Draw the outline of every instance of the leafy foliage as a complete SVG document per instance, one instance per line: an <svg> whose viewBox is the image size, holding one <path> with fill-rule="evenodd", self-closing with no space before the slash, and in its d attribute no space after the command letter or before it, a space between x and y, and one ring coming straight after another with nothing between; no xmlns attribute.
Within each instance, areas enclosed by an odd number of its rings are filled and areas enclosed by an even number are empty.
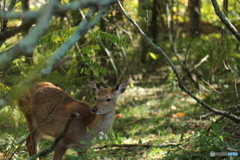
<svg viewBox="0 0 240 160"><path fill-rule="evenodd" d="M240 149L239 136L239 125L218 115L214 115L200 120L199 116L208 112L179 90L174 72L168 68L163 58L156 51L145 45L145 41L141 42L141 38L116 9L112 8L106 16L107 24L104 19L98 27L94 29L68 51L67 55L72 57L71 61L66 62L50 74L40 80L49 81L65 87L67 82L72 82L68 89L70 94L81 99L85 98L91 102L88 89L83 82L85 77L97 77L99 82L115 82L131 77L133 81L126 94L120 101L113 130L108 135L107 139L103 134L101 139L96 139L91 143L95 144L82 158L91 159L211 159L209 151L224 152L229 148ZM141 11L136 0L125 3L128 13L138 21L144 20L143 28L151 39L158 32L156 43L163 48L176 66L188 88L203 100L212 106L219 109L226 109L233 106L238 107L240 94L239 81L239 70L240 66L239 43L225 28L213 11L210 1L204 0L201 7L201 25L207 27L207 34L202 34L198 37L189 37L187 29L189 18L187 14L187 1L159 1L161 11L153 24L152 10L144 10L142 17L137 13ZM41 64L49 57L76 31L71 22L64 18L60 20L57 16L52 22L52 30L39 40L39 44L32 57L21 57L13 61L10 67L0 73L0 97L9 92L11 87L17 84L30 74L35 65ZM22 123L23 118L14 105L8 106L1 110L0 127L0 159L16 151L14 158L24 159L28 156L25 146L19 143L27 136L26 124ZM233 22L239 20L239 1L228 1L228 18ZM6 51L19 41L19 37L24 36L19 34L9 40L1 46L0 51ZM136 144L136 147L109 147L113 144ZM160 27L161 14L168 21L168 25ZM40 148L43 149L50 145L51 141L42 140ZM78 159L73 151L69 151L65 158ZM165 13L165 9L161 8L166 2L169 6L170 12ZM174 143L174 145L162 147L158 144ZM144 54L145 63L140 61L142 52ZM149 144L153 147L142 147L141 144ZM73 13L68 12L65 16L69 18ZM239 115L238 109L230 111ZM208 58L204 62L200 63L207 54ZM33 60L33 64L27 62L28 58ZM16 10L22 10L19 3ZM152 5L152 1L143 1ZM161 29L169 29L166 33ZM110 146L100 148L106 144ZM48 159L53 155L50 155L44 159ZM239 23L233 23L238 27ZM16 150L19 146L21 150ZM152 29L156 26L157 30ZM105 50L109 51L108 55Z"/></svg>
<svg viewBox="0 0 240 160"><path fill-rule="evenodd" d="M2 83L0 83L0 89L3 93L7 93L10 89L10 88Z"/></svg>
<svg viewBox="0 0 240 160"><path fill-rule="evenodd" d="M96 41L94 42L98 42L97 38L98 40L98 38L114 43L119 46L121 47L128 48L128 45L125 40L117 37L117 36L101 31L96 31L98 32L94 32L90 34L90 37Z"/></svg>
<svg viewBox="0 0 240 160"><path fill-rule="evenodd" d="M51 45L51 48L56 48L58 47L64 42L76 31L77 27L73 27L69 29L65 29L57 30L52 31L40 39L39 44L40 45Z"/></svg>
<svg viewBox="0 0 240 160"><path fill-rule="evenodd" d="M89 34L89 38L90 43L93 42L93 45L82 46L80 50L79 49L80 53L72 51L68 51L68 55L72 55L76 57L76 60L72 63L75 64L83 63L88 67L77 67L73 65L72 66L69 70L68 72L69 74L78 73L82 75L84 74L89 76L90 75L96 76L97 77L100 75L105 75L108 73L106 68L101 65L96 61L91 59L91 57L96 56L96 50L100 50L100 46L98 44L98 40L101 39L108 41L117 45L121 47L127 48L128 44L122 39L117 37L117 36L104 32L100 31L96 31ZM51 49L55 49L57 48L68 39L71 35L73 33L76 31L76 27L74 27L67 30L66 29L57 31L53 31L45 36L40 40L39 47L43 47L47 45L51 45Z"/></svg>

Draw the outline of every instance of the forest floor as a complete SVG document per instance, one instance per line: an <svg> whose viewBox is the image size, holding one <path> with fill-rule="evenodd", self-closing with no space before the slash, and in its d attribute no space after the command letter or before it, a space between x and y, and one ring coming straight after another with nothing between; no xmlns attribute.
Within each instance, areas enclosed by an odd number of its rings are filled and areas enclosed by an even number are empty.
<svg viewBox="0 0 240 160"><path fill-rule="evenodd" d="M217 115L213 115L203 119L199 117L209 112L198 104L191 98L177 87L177 81L167 79L165 75L158 76L154 75L145 76L138 74L132 76L134 79L125 92L119 99L113 127L110 133L106 136L95 139L92 146L85 155L90 159L128 160L163 159L211 159L210 151L219 152L233 151L240 148L240 135L239 124ZM28 155L26 149L25 143L21 144L28 134L27 127L24 118L17 108L10 107L6 107L0 111L0 159L5 159L6 156L13 155L12 159L25 159ZM73 151L70 149L64 159L78 159ZM50 145L52 141L43 140L40 145L40 149L43 149ZM240 159L239 157L228 157L214 157L219 160L223 158L230 159ZM48 159L53 155L52 154L42 159ZM204 98L204 96L200 94L196 96Z"/></svg>

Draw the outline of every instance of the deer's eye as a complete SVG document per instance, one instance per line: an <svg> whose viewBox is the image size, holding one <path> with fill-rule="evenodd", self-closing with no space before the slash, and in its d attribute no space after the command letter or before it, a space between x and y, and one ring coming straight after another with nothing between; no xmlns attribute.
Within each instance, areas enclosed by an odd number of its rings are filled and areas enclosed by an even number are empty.
<svg viewBox="0 0 240 160"><path fill-rule="evenodd" d="M95 102L96 101L96 97L94 97Z"/></svg>
<svg viewBox="0 0 240 160"><path fill-rule="evenodd" d="M106 101L109 102L111 101L111 98L107 98Z"/></svg>

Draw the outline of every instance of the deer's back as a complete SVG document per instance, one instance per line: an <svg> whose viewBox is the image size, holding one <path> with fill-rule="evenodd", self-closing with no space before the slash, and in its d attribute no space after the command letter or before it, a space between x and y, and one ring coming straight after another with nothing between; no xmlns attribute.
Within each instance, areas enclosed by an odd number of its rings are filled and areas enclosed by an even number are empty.
<svg viewBox="0 0 240 160"><path fill-rule="evenodd" d="M82 132L79 130L86 130L88 124L95 120L95 115L92 114L90 105L84 101L78 101L73 98L66 93L60 88L55 86L48 82L39 82L41 83L36 83L27 91L25 95L21 97L18 101L21 111L24 113L25 117L31 116L34 122L34 127L40 124L39 129L47 135L55 137L63 130L69 118L72 113L76 113L78 115L75 119L74 123L70 126L69 131L74 132ZM75 127L72 125L77 125Z"/></svg>

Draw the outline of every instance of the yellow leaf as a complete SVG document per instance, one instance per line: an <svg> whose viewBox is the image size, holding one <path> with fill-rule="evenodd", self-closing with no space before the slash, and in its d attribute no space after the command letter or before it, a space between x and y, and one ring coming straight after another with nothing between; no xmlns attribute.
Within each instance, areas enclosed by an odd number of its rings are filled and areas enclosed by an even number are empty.
<svg viewBox="0 0 240 160"><path fill-rule="evenodd" d="M148 52L148 54L152 59L156 60L157 59L157 55L151 52Z"/></svg>
<svg viewBox="0 0 240 160"><path fill-rule="evenodd" d="M174 56L173 58L172 56L172 61L174 61L178 60L178 58Z"/></svg>
<svg viewBox="0 0 240 160"><path fill-rule="evenodd" d="M172 9L174 12L177 12L177 7L174 6Z"/></svg>

